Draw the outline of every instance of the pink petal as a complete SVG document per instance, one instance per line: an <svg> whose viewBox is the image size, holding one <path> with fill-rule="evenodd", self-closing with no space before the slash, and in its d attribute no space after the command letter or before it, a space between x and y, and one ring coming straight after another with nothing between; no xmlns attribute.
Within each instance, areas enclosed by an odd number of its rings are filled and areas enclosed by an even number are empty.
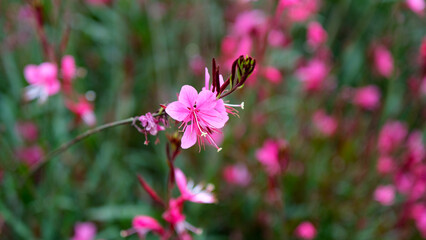
<svg viewBox="0 0 426 240"><path fill-rule="evenodd" d="M196 194L189 200L196 203L215 203L216 201L216 200L213 194L202 192L197 194Z"/></svg>
<svg viewBox="0 0 426 240"><path fill-rule="evenodd" d="M198 115L199 118L205 125L216 128L220 128L224 127L225 123L227 122L229 118L227 115L223 115L218 112L214 110L210 110L212 111L207 111L199 112Z"/></svg>
<svg viewBox="0 0 426 240"><path fill-rule="evenodd" d="M57 77L57 67L55 64L46 62L39 65L39 73L42 78L56 79Z"/></svg>
<svg viewBox="0 0 426 240"><path fill-rule="evenodd" d="M175 101L167 105L166 110L165 110L168 115L174 119L178 121L182 121L186 119L190 113L190 111L183 103L179 101Z"/></svg>
<svg viewBox="0 0 426 240"><path fill-rule="evenodd" d="M71 80L75 77L77 71L75 61L73 56L67 55L63 57L62 60L61 64L62 72L64 79Z"/></svg>
<svg viewBox="0 0 426 240"><path fill-rule="evenodd" d="M208 90L209 88L209 83L210 77L207 67L205 69L205 90Z"/></svg>
<svg viewBox="0 0 426 240"><path fill-rule="evenodd" d="M196 129L194 129L193 125L191 125L186 128L186 129L181 140L181 146L183 149L187 149L193 146L196 142L197 138L197 134Z"/></svg>
<svg viewBox="0 0 426 240"><path fill-rule="evenodd" d="M196 102L198 94L196 90L196 89L191 86L187 85L184 85L181 89L179 96L178 101L182 103L187 107L193 107Z"/></svg>
<svg viewBox="0 0 426 240"><path fill-rule="evenodd" d="M145 234L149 231L151 230L156 232L158 233L163 232L163 228L161 226L154 218L147 216L137 216L133 218L132 224L134 229L139 232L143 234Z"/></svg>
<svg viewBox="0 0 426 240"><path fill-rule="evenodd" d="M44 86L49 96L58 93L60 89L60 82L56 79L52 79L46 82L45 82Z"/></svg>
<svg viewBox="0 0 426 240"><path fill-rule="evenodd" d="M40 79L39 80L38 67L35 65L29 65L24 68L24 75L28 83L33 84L37 83Z"/></svg>
<svg viewBox="0 0 426 240"><path fill-rule="evenodd" d="M196 101L197 107L197 109L201 111L205 110L209 111L213 109L215 107L216 103L216 98L214 93L208 90L204 90L200 92L200 93L197 97Z"/></svg>
<svg viewBox="0 0 426 240"><path fill-rule="evenodd" d="M184 174L180 169L176 168L175 169L175 177L176 183L182 195L187 195L189 192L187 188L187 182L186 178Z"/></svg>

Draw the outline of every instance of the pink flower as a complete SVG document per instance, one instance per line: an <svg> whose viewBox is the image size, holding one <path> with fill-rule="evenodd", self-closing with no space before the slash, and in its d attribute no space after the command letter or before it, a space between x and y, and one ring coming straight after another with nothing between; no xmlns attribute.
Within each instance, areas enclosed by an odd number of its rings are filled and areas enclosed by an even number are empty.
<svg viewBox="0 0 426 240"><path fill-rule="evenodd" d="M210 186L209 184L205 190L201 184L194 186L194 182L190 180L191 181L187 182L186 178L182 171L176 167L175 171L175 175L176 183L181 193L181 198L185 201L189 201L197 203L213 203L217 202L213 194L211 193L214 188L214 186L210 184Z"/></svg>
<svg viewBox="0 0 426 240"><path fill-rule="evenodd" d="M305 91L317 91L323 88L324 82L329 72L329 69L325 62L321 60L317 59L312 59L314 60L309 61L306 66L301 67L296 71L296 75L300 80L303 84Z"/></svg>
<svg viewBox="0 0 426 240"><path fill-rule="evenodd" d="M355 91L355 95L353 101L354 104L358 106L367 110L374 110L378 108L380 103L380 95L381 95L379 90L376 86L370 85L368 86L359 88Z"/></svg>
<svg viewBox="0 0 426 240"><path fill-rule="evenodd" d="M37 139L38 135L38 129L36 125L32 122L18 122L15 127L20 136L22 136L22 138L28 141L34 141Z"/></svg>
<svg viewBox="0 0 426 240"><path fill-rule="evenodd" d="M395 196L395 188L391 185L384 185L386 186L381 186L377 187L374 193L374 199L380 203L385 206L389 206L393 204Z"/></svg>
<svg viewBox="0 0 426 240"><path fill-rule="evenodd" d="M279 84L283 79L283 77L280 71L277 69L273 67L265 67L264 70L263 74L266 79L270 82L274 84Z"/></svg>
<svg viewBox="0 0 426 240"><path fill-rule="evenodd" d="M96 227L93 223L89 222L84 222L82 223L77 223L75 226L75 232L73 238L72 236L72 240L92 240L95 238L96 234Z"/></svg>
<svg viewBox="0 0 426 240"><path fill-rule="evenodd" d="M376 69L377 72L382 76L388 78L392 76L394 66L393 65L393 58L391 54L387 48L382 45L380 45L374 48L374 65Z"/></svg>
<svg viewBox="0 0 426 240"><path fill-rule="evenodd" d="M303 222L296 228L295 233L295 234L298 238L310 240L315 238L316 234L316 229L314 225L310 222L307 221Z"/></svg>
<svg viewBox="0 0 426 240"><path fill-rule="evenodd" d="M410 158L413 162L418 163L422 161L424 159L426 152L422 137L422 133L420 131L416 131L412 133L409 136L407 144L408 150L408 154Z"/></svg>
<svg viewBox="0 0 426 240"><path fill-rule="evenodd" d="M76 77L77 71L76 65L75 62L74 57L69 55L67 55L63 57L61 63L61 68L62 74L64 81L69 82L70 82Z"/></svg>
<svg viewBox="0 0 426 240"><path fill-rule="evenodd" d="M379 151L384 154L389 153L399 146L405 138L407 134L407 130L406 126L402 123L398 121L390 121L385 124L382 128L379 135L378 144Z"/></svg>
<svg viewBox="0 0 426 240"><path fill-rule="evenodd" d="M42 148L38 146L30 146L32 147L27 147L18 149L16 153L18 159L22 160L25 163L30 167L37 165L42 159L44 154Z"/></svg>
<svg viewBox="0 0 426 240"><path fill-rule="evenodd" d="M381 174L386 174L391 173L394 169L395 168L394 164L394 160L390 157L385 155L386 156L380 156L377 163L377 171Z"/></svg>
<svg viewBox="0 0 426 240"><path fill-rule="evenodd" d="M231 184L237 185L245 187L246 186L250 183L251 179L251 175L246 166L241 164L237 164L235 165L231 165L226 167L223 171L223 176L226 182L230 183Z"/></svg>
<svg viewBox="0 0 426 240"><path fill-rule="evenodd" d="M420 16L423 16L426 5L424 0L406 0L406 4L412 11Z"/></svg>
<svg viewBox="0 0 426 240"><path fill-rule="evenodd" d="M277 47L283 47L288 43L288 39L287 38L283 32L279 30L270 30L268 36L268 42L270 46Z"/></svg>
<svg viewBox="0 0 426 240"><path fill-rule="evenodd" d="M416 226L419 231L424 239L425 237L426 239L426 211L424 211L417 217L416 222Z"/></svg>
<svg viewBox="0 0 426 240"><path fill-rule="evenodd" d="M146 234L150 231L154 232L160 236L164 236L165 235L165 231L162 227L154 218L147 216L137 216L133 218L132 225L132 230L136 231L142 239L143 238L144 238Z"/></svg>
<svg viewBox="0 0 426 240"><path fill-rule="evenodd" d="M280 147L286 144L284 140L279 140L277 141L269 139L264 142L264 143L262 147L256 151L256 157L260 163L262 163L266 169L267 173L271 176L274 176L278 174L282 171L282 168L283 160L286 160L280 158Z"/></svg>
<svg viewBox="0 0 426 240"><path fill-rule="evenodd" d="M304 22L317 12L319 8L319 1L317 0L297 0L299 1L294 1L293 0L294 4L288 4L290 5L288 9L288 17L291 22Z"/></svg>
<svg viewBox="0 0 426 240"><path fill-rule="evenodd" d="M238 36L247 36L253 33L262 34L264 33L267 21L265 14L262 11L258 10L253 10L241 13L237 16L237 17L233 26L232 33Z"/></svg>
<svg viewBox="0 0 426 240"><path fill-rule="evenodd" d="M180 199L170 199L169 204L168 210L164 212L162 216L165 220L174 226L174 228L181 239L185 240L186 239L192 239L191 237L186 230L192 231L193 232L197 234L201 234L202 230L193 226L187 222L185 220L186 216L182 213L183 207L183 202L182 198L178 198Z"/></svg>
<svg viewBox="0 0 426 240"><path fill-rule="evenodd" d="M34 65L29 65L25 67L24 71L24 75L26 79L30 86L26 87L25 92L25 98L28 100L32 100L38 98L40 103L45 102L49 96L53 95L59 92L60 88L60 83L57 77L57 66L52 63L43 63L38 66Z"/></svg>
<svg viewBox="0 0 426 240"><path fill-rule="evenodd" d="M77 115L77 117L83 120L83 122L89 126L94 126L96 123L96 117L93 110L93 105L84 98L79 98L79 102L75 103L71 102L67 102L66 105L68 109Z"/></svg>
<svg viewBox="0 0 426 240"><path fill-rule="evenodd" d="M190 68L194 75L201 75L203 73L203 69L205 65L205 63L203 59L200 55L196 55L192 57L191 56L189 63Z"/></svg>
<svg viewBox="0 0 426 240"><path fill-rule="evenodd" d="M313 123L320 133L326 136L331 136L336 132L338 123L336 119L332 116L327 115L324 110L317 110L314 115L313 118Z"/></svg>
<svg viewBox="0 0 426 240"><path fill-rule="evenodd" d="M316 22L311 22L310 24L309 22L307 33L307 41L310 46L315 49L316 48L323 44L327 41L327 37L328 37L327 33L323 28L320 23Z"/></svg>
<svg viewBox="0 0 426 240"><path fill-rule="evenodd" d="M181 127L183 128L184 133L181 142L181 148L186 149L194 145L199 140L199 145L204 145L204 138L206 138L208 142L215 146L219 151L221 150L214 141L211 136L214 132L220 132L220 130L229 119L223 100L217 99L214 93L208 90L203 90L198 94L196 90L192 86L184 85L181 90L177 101L168 104L165 111L170 117L182 123Z"/></svg>

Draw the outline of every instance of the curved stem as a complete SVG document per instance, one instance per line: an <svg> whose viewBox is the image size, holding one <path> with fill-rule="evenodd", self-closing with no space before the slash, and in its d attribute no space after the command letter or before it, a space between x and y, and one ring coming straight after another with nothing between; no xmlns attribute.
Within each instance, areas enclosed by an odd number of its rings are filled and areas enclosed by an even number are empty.
<svg viewBox="0 0 426 240"><path fill-rule="evenodd" d="M32 168L31 173L35 172L38 169L52 158L56 156L65 151L73 145L90 136L103 130L117 126L129 124L133 124L136 119L137 121L137 117L132 117L127 119L121 120L114 122L105 124L89 130L79 135L73 139L61 145L61 146L47 154L44 158L39 164Z"/></svg>

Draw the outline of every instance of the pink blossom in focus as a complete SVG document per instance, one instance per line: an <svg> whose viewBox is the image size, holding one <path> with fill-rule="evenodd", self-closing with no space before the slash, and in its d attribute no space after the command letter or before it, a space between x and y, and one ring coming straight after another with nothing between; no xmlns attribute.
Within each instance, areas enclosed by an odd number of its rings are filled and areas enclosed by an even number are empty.
<svg viewBox="0 0 426 240"><path fill-rule="evenodd" d="M181 198L185 201L189 201L197 203L215 203L216 201L215 197L214 196L211 192L213 191L214 187L214 186L210 184L205 188L201 185L194 185L194 183L191 179L188 183L186 179L186 178L182 171L176 167L175 171L175 175L176 183L181 193Z"/></svg>
<svg viewBox="0 0 426 240"><path fill-rule="evenodd" d="M426 7L425 1L423 0L406 0L405 2L408 7L409 8L415 13L421 16L425 15L424 14L424 11Z"/></svg>
<svg viewBox="0 0 426 240"><path fill-rule="evenodd" d="M235 165L231 165L224 168L223 172L223 176L226 182L230 183L231 184L242 186L246 186L250 183L251 179L251 175L246 166L241 164L237 164Z"/></svg>
<svg viewBox="0 0 426 240"><path fill-rule="evenodd" d="M394 161L391 157L387 156L380 156L377 163L377 171L381 174L387 174L393 172L393 171L395 167Z"/></svg>
<svg viewBox="0 0 426 240"><path fill-rule="evenodd" d="M32 147L27 147L18 149L16 152L17 158L24 162L25 163L30 167L37 165L42 159L44 154L42 148L38 146L30 146Z"/></svg>
<svg viewBox="0 0 426 240"><path fill-rule="evenodd" d="M81 223L77 223L75 226L74 231L75 231L74 236L70 239L73 240L92 240L95 238L96 234L96 227L93 223L89 222L85 222Z"/></svg>
<svg viewBox="0 0 426 240"><path fill-rule="evenodd" d="M276 141L271 139L267 139L264 143L262 147L256 151L256 157L259 162L264 165L265 168L267 172L270 176L274 176L278 174L282 171L282 159L280 159L280 149L281 145L287 144L282 140L280 140Z"/></svg>
<svg viewBox="0 0 426 240"><path fill-rule="evenodd" d="M407 134L407 130L406 126L402 123L398 121L390 121L385 124L382 128L379 135L378 144L379 152L383 153L384 154L389 153L395 149L396 147L400 146L402 142L405 138Z"/></svg>
<svg viewBox="0 0 426 240"><path fill-rule="evenodd" d="M354 104L358 106L367 110L374 110L378 108L380 103L380 95L381 97L380 91L376 86L370 85L369 86L363 87L356 89L353 101Z"/></svg>
<svg viewBox="0 0 426 240"><path fill-rule="evenodd" d="M38 137L38 129L36 125L32 122L18 122L15 127L20 136L25 140L30 141L35 141Z"/></svg>
<svg viewBox="0 0 426 240"><path fill-rule="evenodd" d="M134 230L138 233L141 238L144 238L146 234L150 231L152 231L161 236L164 236L165 232L165 231L162 227L154 218L147 216L137 216L133 218L132 223L133 230Z"/></svg>
<svg viewBox="0 0 426 240"><path fill-rule="evenodd" d="M313 118L313 122L318 131L322 134L326 136L331 136L336 132L338 123L336 119L332 116L327 115L324 110L317 110L314 114Z"/></svg>
<svg viewBox="0 0 426 240"><path fill-rule="evenodd" d="M214 141L211 136L212 133L217 132L222 128L229 119L223 100L217 100L215 94L208 90L203 90L198 94L196 90L192 86L184 85L181 90L177 101L168 104L165 111L169 116L177 121L182 122L182 126L184 133L181 142L181 148L186 149L194 145L198 138L199 146L204 144L204 139L216 147L219 151L221 150Z"/></svg>
<svg viewBox="0 0 426 240"><path fill-rule="evenodd" d="M75 114L76 114L78 118L82 119L85 124L89 126L94 126L96 123L96 117L93 110L93 105L84 98L79 98L79 100L77 103L71 102L67 102L66 104L67 108Z"/></svg>
<svg viewBox="0 0 426 240"><path fill-rule="evenodd" d="M317 22L311 22L310 24L309 22L307 33L307 41L310 46L315 49L316 48L323 44L327 41L327 37L328 37L327 33L323 28L321 24Z"/></svg>
<svg viewBox="0 0 426 240"><path fill-rule="evenodd" d="M391 77L394 68L393 63L393 59L392 55L388 49L384 46L380 45L374 48L374 65L377 72L382 76L387 78Z"/></svg>
<svg viewBox="0 0 426 240"><path fill-rule="evenodd" d="M381 186L377 187L374 193L374 199L380 203L385 206L389 206L393 204L395 196L395 190L393 186L391 185L384 185L386 186Z"/></svg>
<svg viewBox="0 0 426 240"><path fill-rule="evenodd" d="M314 239L316 236L316 229L314 225L310 222L306 221L298 225L298 226L295 231L295 235L299 238L309 240Z"/></svg>
<svg viewBox="0 0 426 240"><path fill-rule="evenodd" d="M34 65L29 65L25 67L24 71L24 75L27 81L30 85L25 88L25 95L24 95L27 100L32 100L38 98L40 103L45 102L49 96L53 95L59 92L60 88L60 83L57 78L57 74L58 70L56 65L52 63L43 63L38 66Z"/></svg>
<svg viewBox="0 0 426 240"><path fill-rule="evenodd" d="M278 84L282 81L283 77L280 71L277 69L273 67L266 67L262 70L264 71L263 74L266 79L270 82L274 84Z"/></svg>
<svg viewBox="0 0 426 240"><path fill-rule="evenodd" d="M296 70L296 75L300 80L302 83L305 90L306 91L317 91L323 88L324 82L329 72L329 68L324 61L318 59L314 59L310 61L305 65Z"/></svg>
<svg viewBox="0 0 426 240"><path fill-rule="evenodd" d="M61 65L62 76L65 82L70 82L76 77L77 73L77 68L76 66L74 57L69 55L67 55L62 58Z"/></svg>

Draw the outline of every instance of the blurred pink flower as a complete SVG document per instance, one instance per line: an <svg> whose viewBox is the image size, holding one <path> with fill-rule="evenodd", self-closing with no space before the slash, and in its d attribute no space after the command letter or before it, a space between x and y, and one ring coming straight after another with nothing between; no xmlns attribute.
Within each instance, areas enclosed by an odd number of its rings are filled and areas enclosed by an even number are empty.
<svg viewBox="0 0 426 240"><path fill-rule="evenodd" d="M176 167L175 171L175 175L176 183L181 193L181 198L185 201L189 201L197 203L215 203L216 201L215 197L214 196L211 192L213 191L214 187L214 186L210 184L204 189L204 186L200 185L201 184L194 186L194 183L191 179L188 183L186 179L186 178L182 171Z"/></svg>
<svg viewBox="0 0 426 240"><path fill-rule="evenodd" d="M18 122L15 127L18 133L24 140L31 141L35 141L38 137L38 129L35 123L31 122L27 121L29 122Z"/></svg>
<svg viewBox="0 0 426 240"><path fill-rule="evenodd" d="M374 66L377 72L382 76L388 78L392 75L394 67L392 54L390 52L385 46L381 45L374 47Z"/></svg>
<svg viewBox="0 0 426 240"><path fill-rule="evenodd" d="M426 211L424 211L417 217L416 222L416 226L419 231L424 239L425 237L426 239Z"/></svg>
<svg viewBox="0 0 426 240"><path fill-rule="evenodd" d="M213 132L219 132L219 129L223 127L228 120L228 115L223 100L217 100L215 94L212 92L207 90L203 90L198 94L196 90L192 86L186 85L182 87L177 101L170 103L166 108L166 112L169 116L177 121L182 122L182 125L184 133L181 142L181 148L186 149L194 145L199 140L199 145L204 145L204 138L219 150L221 150L214 141L211 136Z"/></svg>
<svg viewBox="0 0 426 240"><path fill-rule="evenodd" d="M376 86L370 85L368 86L367 86L356 89L353 101L354 104L358 106L367 110L374 110L378 108L380 103L380 98L381 96L380 91Z"/></svg>
<svg viewBox="0 0 426 240"><path fill-rule="evenodd" d="M250 183L251 179L251 175L246 166L242 164L238 164L234 165L231 165L224 168L223 172L223 176L226 182L230 183L231 184L237 185L245 187L246 186Z"/></svg>
<svg viewBox="0 0 426 240"><path fill-rule="evenodd" d="M140 238L144 239L145 235L150 231L152 231L160 236L164 236L165 235L165 231L162 227L154 218L147 216L137 216L133 218L132 223L132 230L136 231L140 237Z"/></svg>
<svg viewBox="0 0 426 240"><path fill-rule="evenodd" d="M300 67L296 70L296 75L300 80L303 84L304 90L307 91L317 91L323 88L324 82L329 72L329 68L324 61L318 59L314 59L310 61L304 66Z"/></svg>
<svg viewBox="0 0 426 240"><path fill-rule="evenodd" d="M263 70L263 74L266 79L270 82L274 84L280 84L283 79L283 77L280 71L277 69L273 67L265 67Z"/></svg>
<svg viewBox="0 0 426 240"><path fill-rule="evenodd" d="M181 198L179 199L170 199L168 209L163 213L162 217L168 222L174 226L174 228L179 236L179 239L185 240L189 240L192 239L191 237L186 230L192 231L193 232L197 234L201 234L202 230L193 226L187 222L185 220L186 216L182 213L183 207L183 202Z"/></svg>
<svg viewBox="0 0 426 240"><path fill-rule="evenodd" d="M270 46L277 47L283 47L288 43L288 39L287 38L283 32L279 30L270 30L268 36L268 42Z"/></svg>
<svg viewBox="0 0 426 240"><path fill-rule="evenodd" d="M415 13L421 16L425 15L424 14L424 11L426 7L425 1L423 0L406 0L406 5Z"/></svg>
<svg viewBox="0 0 426 240"><path fill-rule="evenodd" d="M374 193L374 199L380 203L385 206L389 206L393 204L395 196L395 188L391 185L384 185L386 186L381 186L377 187Z"/></svg>
<svg viewBox="0 0 426 240"><path fill-rule="evenodd" d="M96 123L96 117L93 110L93 106L92 103L88 102L85 98L81 97L77 103L71 102L70 101L66 102L66 104L67 108L75 114L76 114L78 118L82 119L85 124L89 126L94 126Z"/></svg>
<svg viewBox="0 0 426 240"><path fill-rule="evenodd" d="M321 24L317 22L311 22L310 24L309 22L307 33L307 41L310 46L315 49L316 48L323 44L327 41L327 37L328 37L327 33L323 28Z"/></svg>
<svg viewBox="0 0 426 240"><path fill-rule="evenodd" d="M338 124L336 119L332 116L326 114L324 110L317 110L314 114L313 118L313 122L318 131L322 134L326 136L331 136L336 132Z"/></svg>
<svg viewBox="0 0 426 240"><path fill-rule="evenodd" d="M407 130L406 126L402 123L398 121L388 121L382 128L379 135L378 144L379 152L383 154L385 154L389 153L395 149L396 147L400 146L402 142L405 138L407 134Z"/></svg>
<svg viewBox="0 0 426 240"><path fill-rule="evenodd" d="M395 175L394 179L395 185L398 191L403 194L409 194L412 188L414 182L413 177L410 173L403 173L399 172Z"/></svg>
<svg viewBox="0 0 426 240"><path fill-rule="evenodd" d="M280 148L281 146L286 144L284 140L275 140L269 139L264 142L264 143L262 147L256 151L256 157L259 162L264 165L266 171L270 176L274 176L278 174L282 171L282 164L283 159L280 159Z"/></svg>
<svg viewBox="0 0 426 240"><path fill-rule="evenodd" d="M384 156L380 156L377 162L377 171L381 174L387 174L393 172L395 168L394 164L394 160L390 157L385 155Z"/></svg>
<svg viewBox="0 0 426 240"><path fill-rule="evenodd" d="M319 8L319 1L317 0L300 0L296 1L292 1L295 3L289 4L288 5L288 17L291 22L304 22L317 12Z"/></svg>
<svg viewBox="0 0 426 240"><path fill-rule="evenodd" d="M70 82L76 77L77 73L77 68L76 66L74 57L69 55L67 55L62 58L61 65L62 76L65 82Z"/></svg>
<svg viewBox="0 0 426 240"><path fill-rule="evenodd" d="M24 162L25 163L30 167L37 165L42 159L44 154L42 148L38 146L30 146L32 147L27 147L18 149L16 152L17 158Z"/></svg>
<svg viewBox="0 0 426 240"><path fill-rule="evenodd" d="M189 61L189 65L191 70L193 74L197 76L202 74L204 69L205 63L202 57L198 55L194 55L196 56L191 57Z"/></svg>
<svg viewBox="0 0 426 240"><path fill-rule="evenodd" d="M426 96L426 76L421 80L420 87L420 93L424 96Z"/></svg>
<svg viewBox="0 0 426 240"><path fill-rule="evenodd" d="M265 31L267 20L265 15L262 11L258 10L252 10L250 11L244 12L239 14L236 19L235 22L232 27L232 33L238 36L248 36L252 34L258 34L262 35Z"/></svg>
<svg viewBox="0 0 426 240"><path fill-rule="evenodd" d="M422 161L424 159L426 152L422 137L422 133L419 131L414 131L409 135L407 143L409 157L413 162L418 163Z"/></svg>
<svg viewBox="0 0 426 240"><path fill-rule="evenodd" d="M45 102L49 96L53 95L59 92L60 88L60 83L57 77L57 66L52 63L43 63L38 66L34 65L27 65L24 70L24 75L27 81L30 85L25 88L25 99L32 100L38 98L40 103Z"/></svg>
<svg viewBox="0 0 426 240"><path fill-rule="evenodd" d="M314 225L310 222L306 221L298 225L298 226L295 231L295 235L299 238L309 240L314 239L316 236L316 229Z"/></svg>
<svg viewBox="0 0 426 240"><path fill-rule="evenodd" d="M70 239L75 240L92 240L95 238L96 234L96 225L90 222L81 222L83 223L78 223L75 225L74 232L75 230L74 236Z"/></svg>

